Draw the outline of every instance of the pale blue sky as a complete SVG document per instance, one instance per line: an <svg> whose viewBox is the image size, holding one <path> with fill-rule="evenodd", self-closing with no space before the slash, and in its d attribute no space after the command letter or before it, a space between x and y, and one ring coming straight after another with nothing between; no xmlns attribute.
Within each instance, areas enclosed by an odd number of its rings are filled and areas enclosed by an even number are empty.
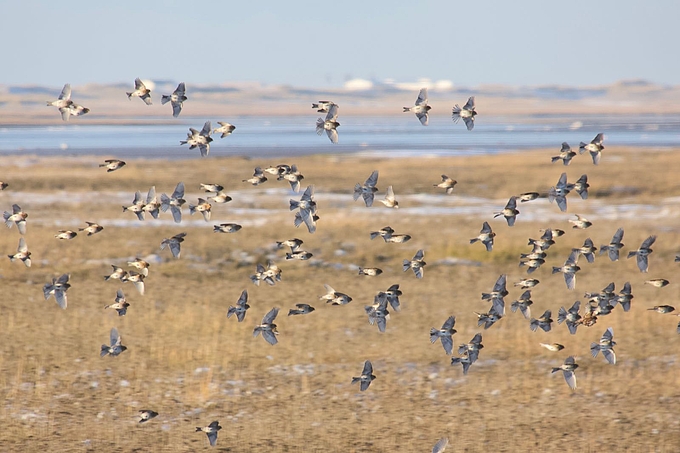
<svg viewBox="0 0 680 453"><path fill-rule="evenodd" d="M155 0L144 1L48 0L0 0L3 19L0 36L4 45L0 75L0 84L38 84L49 85L130 82L136 77L180 81L196 84L248 81L304 87L339 87L348 77L409 82L422 78L452 80L455 85L470 86L494 83L514 85L560 84L567 85L601 85L624 79L642 78L657 83L677 85L680 78L680 60L677 55L680 1L585 0L555 1L399 1L395 0L291 1L221 1L179 2Z"/></svg>

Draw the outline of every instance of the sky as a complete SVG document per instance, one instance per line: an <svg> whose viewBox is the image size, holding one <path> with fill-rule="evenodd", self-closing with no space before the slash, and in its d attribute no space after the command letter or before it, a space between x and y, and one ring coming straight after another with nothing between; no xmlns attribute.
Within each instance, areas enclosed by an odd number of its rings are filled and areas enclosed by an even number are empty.
<svg viewBox="0 0 680 453"><path fill-rule="evenodd" d="M5 46L0 67L0 84L60 86L67 82L73 85L89 83L132 83L134 78L179 81L195 84L215 84L253 81L265 84L315 88L341 87L347 80L357 78L381 81L413 82L422 78L453 81L454 86L472 87L486 84L591 86L613 83L620 80L641 79L666 85L680 84L680 60L677 56L680 1L585 0L555 1L402 1L398 0L290 1L216 1L184 2L157 0L103 2L88 0L0 0L3 21L0 37Z"/></svg>

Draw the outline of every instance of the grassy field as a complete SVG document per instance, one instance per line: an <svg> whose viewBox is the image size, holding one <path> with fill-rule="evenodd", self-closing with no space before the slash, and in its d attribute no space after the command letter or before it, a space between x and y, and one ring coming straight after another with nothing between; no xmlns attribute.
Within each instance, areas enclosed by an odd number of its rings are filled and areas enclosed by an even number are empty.
<svg viewBox="0 0 680 453"><path fill-rule="evenodd" d="M646 310L660 304L677 305L680 294L674 257L680 250L680 181L677 177L680 150L606 149L598 167L586 156L577 156L569 167L549 163L556 149L491 156L397 159L351 156L312 156L274 162L237 158L172 161L134 160L118 172L106 173L95 158L0 158L0 178L11 185L0 194L2 211L17 203L29 214L25 238L34 261L30 270L5 258L1 263L0 380L4 403L0 408L0 451L77 451L166 452L210 449L205 434L192 431L217 419L222 426L215 451L429 452L438 438L449 436L449 451L677 451L680 440L677 316ZM508 307L523 292L511 285L527 275L518 265L520 253L528 253L527 240L549 227L567 231L548 252L545 265L532 275L542 281L533 291L533 316L551 308L555 321L558 310L615 281L617 291L629 280L635 296L629 313L618 307L591 327L580 326L575 336L556 321L551 332L531 332L528 321ZM221 183L234 201L214 207L210 223L184 209L182 224L174 224L169 213L142 221L120 207L131 204L135 190L171 193L179 180L185 182L187 204L198 201L200 183ZM295 162L305 177L302 185L314 184L321 218L315 235L294 227L287 200L299 198L284 181L270 180L257 188L241 181L252 176L253 167ZM587 173L591 187L588 201L570 193L566 214L545 198L519 205L520 214L513 229L494 217L512 195L532 191L545 194L565 170L570 182ZM581 258L575 291L567 290L562 275L549 272L590 236L596 246L607 244L618 227L626 229L620 262L599 255L591 265ZM454 349L482 331L484 348L466 376L427 334L455 314ZM372 303L375 294L398 282L403 292L401 312L391 314L385 334L369 324L363 307ZM500 274L508 274L507 315L488 330L478 327L476 313L491 308L479 295L490 290ZM352 200L352 187L379 169L379 199L392 184L401 208L392 211L377 202L370 209ZM152 262L143 297L131 284L104 280L114 264L124 267L135 255ZM67 310L43 299L42 286L64 272L71 275ZM251 331L272 307L279 307L279 344L272 347ZM590 356L589 348L609 326L615 331L617 365ZM311 261L286 261L274 242L297 237L304 240L303 248L315 254ZM646 275L626 255L652 233L658 236ZM284 272L276 286L253 285L248 277L271 258ZM58 230L83 228L88 220L105 226L101 234L64 241L53 238ZM569 355L576 356L578 389L571 391L560 373L549 373ZM369 239L369 233L387 225L414 238L403 245ZM117 357L98 357L114 326L129 349ZM497 233L494 251L488 254L481 244L469 244L486 219ZM355 299L347 306L330 306L319 300L327 283ZM420 281L400 265L419 249L425 250L425 276ZM371 359L377 378L365 393L349 383ZM243 324L225 315L246 288L251 307ZM187 231L179 260L158 248L162 239ZM131 304L124 318L105 308L122 288ZM20 236L15 226L0 234L0 249L14 254ZM459 182L452 196L435 187L443 172ZM213 234L212 224L238 222L244 229L234 234ZM587 230L573 230L568 222L578 212L595 224ZM310 315L286 317L295 303L309 303L317 308ZM153 409L161 415L145 424L136 423L139 409ZM359 277L356 266L383 268L379 277ZM650 278L666 278L672 283L661 290L643 283ZM565 350L551 354L540 343L564 343Z"/></svg>

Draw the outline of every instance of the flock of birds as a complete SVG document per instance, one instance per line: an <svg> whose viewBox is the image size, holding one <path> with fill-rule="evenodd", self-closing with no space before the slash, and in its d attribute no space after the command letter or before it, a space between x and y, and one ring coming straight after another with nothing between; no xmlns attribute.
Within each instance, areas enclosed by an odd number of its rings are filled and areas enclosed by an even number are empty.
<svg viewBox="0 0 680 453"><path fill-rule="evenodd" d="M571 334L576 334L578 327L593 325L620 305L625 313L630 310L633 297L630 281L617 293L613 281L599 292L585 293L586 303L576 301L570 308L560 307L557 318L558 325L564 323ZM164 193L157 197L155 186L150 188L145 197L137 190L131 205L123 206L123 212L133 212L141 222L147 214L155 218L169 210L175 223L181 223L185 189L183 182L179 182L170 197ZM512 312L520 311L532 330L550 331L553 327L552 310L546 310L539 318L531 317L532 290L540 281L528 277L513 284L525 291L510 306ZM395 284L375 295L373 304L364 307L369 323L377 326L380 332L386 331L390 310L400 311L400 284ZM482 293L481 298L491 304L488 312L478 313L478 326L487 330L506 315L507 277L504 273L497 280L489 293ZM520 255L519 265L530 275L546 262L547 251L565 231L558 229L545 229L539 239L529 238L530 252ZM313 185L309 185L298 200L290 199L289 209L295 212L293 223L296 227L305 225L309 233L315 233L319 217ZM582 246L574 247L562 266L552 268L552 274L562 273L568 290L575 289L580 257L592 264L598 250L589 237ZM271 177L290 182L292 192L300 193L303 176L296 165L278 165L263 169L256 166L253 176L242 181L255 185L264 184ZM573 183L568 182L567 174L563 172L558 181L548 192L548 198L563 212L567 210L567 196L574 191L582 200L588 197L588 178L585 174ZM16 253L8 255L11 261L22 261L27 268L31 266L31 256L25 238L28 214L16 203L10 212L3 212L6 227L16 226L21 236ZM136 269L128 271L115 265L105 279L132 283L143 296L150 265L142 259L136 258L126 264ZM188 205L190 214L200 213L206 222L210 222L213 205L232 201L220 184L206 183L199 187L210 195ZM186 140L179 142L199 149L202 157L208 156L212 133L221 133L222 139L235 131L235 126L225 122L213 130L208 120L200 131L191 128ZM338 142L338 105L330 101L318 101L311 108L328 114L316 121L316 132L320 135L325 131L333 144ZM483 345L480 331L467 343L459 344L457 357L451 357L451 365L461 365L464 375L478 359ZM88 109L71 101L71 87L66 83L58 99L47 104L58 108L64 121L88 113ZM67 292L70 287L70 276L67 272L45 284L42 291L45 298L53 297L62 309L67 309ZM509 227L513 227L519 214L518 203L529 203L541 196L537 191L510 196L505 207L492 216L504 217ZM453 355L456 317L450 315L439 328L430 328L431 343L439 340L446 354ZM268 344L277 345L279 332L275 323L280 308L275 307L266 313L253 332L254 338L261 334ZM353 200L362 198L366 207L372 206L378 191L379 172L375 169L364 182L354 185ZM614 333L610 326L590 348L593 358L601 352L607 363L616 364ZM256 271L250 278L253 284L275 285L282 277L282 270L270 260L267 265L257 264ZM628 252L628 258L635 257L640 272L646 273L656 236L650 236L636 249ZM303 249L303 240L295 238L277 242L279 248L289 247L285 260L308 260L314 255ZM403 112L413 112L423 125L428 126L429 110L427 88L422 88L413 107L404 107ZM454 123L462 118L468 130L473 130L476 114L474 96L462 108L456 104L452 112ZM109 343L101 346L100 356L118 356L127 349L116 327L110 330ZM171 103L174 117L178 117L187 98L185 83L180 83L172 95L162 95L161 104ZM380 237L387 243L407 243L412 237L387 226L369 234L371 240ZM612 262L619 259L624 230L619 227L608 244L599 247L599 255L606 254ZM595 165L600 164L605 136L601 132L589 143L580 143L579 154L589 152ZM571 354L560 366L551 368L553 373L561 371L570 389L577 388L575 371L579 366ZM424 278L425 250L419 249L412 258L403 260L403 271L412 270L418 279ZM244 322L249 307L247 290L243 290L235 305L228 307L227 318L235 316L238 322ZM496 234L485 220L478 235L470 240L470 245L480 241L488 252L492 252ZM161 241L160 250L168 248L174 258L179 258L187 233L183 232ZM358 383L361 391L367 391L375 377L371 362L366 360L360 375L351 379L351 384ZM325 284L326 293L319 299L333 305L347 305L353 298ZM151 91L137 77L134 91L127 93L128 98L139 97L146 105L152 105ZM120 317L126 315L129 305L122 290L118 289L114 302L104 308L115 309ZM568 166L577 153L563 142L559 155L550 160ZM207 434L210 445L215 446L220 425L217 420L195 430ZM393 187L389 186L381 203L388 208L400 208ZM441 182L432 185L452 194L458 181L441 174ZM215 233L236 233L243 227L234 223L224 223L212 226ZM110 172L121 170L127 163L117 159L109 159L99 166ZM297 304L287 316L306 315L316 310L308 304ZM78 230L90 236L99 233L105 228L93 221ZM575 229L588 229L593 223L576 214L576 220L569 220ZM359 267L358 275L373 277L384 272L380 268ZM70 240L78 235L75 231L61 230L54 236L60 240ZM159 415L154 410L140 410L140 424ZM433 453L442 453L449 441L443 437L432 449ZM660 313L671 313L676 309L668 304L649 308ZM560 352L565 347L559 343L540 344L549 351ZM669 282L663 278L645 281L655 287L665 287ZM9 185L3 181L0 186L3 190Z"/></svg>

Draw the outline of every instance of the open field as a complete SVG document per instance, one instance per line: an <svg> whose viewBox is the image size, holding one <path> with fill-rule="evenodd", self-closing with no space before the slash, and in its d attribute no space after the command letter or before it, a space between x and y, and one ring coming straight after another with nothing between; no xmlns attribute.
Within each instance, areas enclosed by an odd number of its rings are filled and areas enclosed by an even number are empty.
<svg viewBox="0 0 680 453"><path fill-rule="evenodd" d="M106 173L94 158L41 158L33 156L0 158L0 178L11 185L0 194L2 211L17 203L29 214L25 238L34 261L30 270L5 258L0 263L0 282L5 294L0 303L0 387L2 391L0 451L180 452L210 449L205 435L194 429L218 419L222 426L215 451L429 452L438 438L449 436L449 451L677 451L680 440L680 390L678 317L646 310L660 304L677 305L680 291L675 255L680 252L680 149L661 151L606 147L599 167L586 155L576 156L570 166L549 163L555 149L491 156L388 159L365 156L309 156L273 162L242 158L213 158L178 161L134 160L118 172ZM532 292L534 317L551 308L555 320L559 310L615 281L617 292L629 280L635 296L629 313L619 308L573 335L555 322L551 332L531 332L528 321L508 307L523 292L511 285L527 275L518 265L520 253L530 252L526 242L548 227L567 231L548 252L546 263L531 276L542 281ZM182 224L174 224L169 213L142 221L120 207L131 204L135 190L170 194L179 180L185 182L187 204L197 202L199 183L221 183L234 201L214 207L210 223L184 209ZM315 186L320 218L315 235L294 227L287 200L300 198L274 177L257 188L240 181L251 176L254 167L296 162L307 183ZM570 193L566 214L545 198L522 204L514 228L494 216L512 195L532 191L545 194L565 170L570 182L588 173L591 195L586 201ZM575 291L567 290L562 274L551 275L551 266L561 266L571 251L590 236L596 246L607 244L618 227L626 229L621 261L612 262L603 254L590 264L581 259ZM427 334L455 314L454 356L459 345L482 331L484 348L466 376ZM385 334L367 322L364 306L395 282L402 286L402 311L391 314ZM508 274L507 315L488 330L478 327L476 313L490 308L479 296L491 290L499 274ZM130 284L101 278L136 256L152 262L143 297ZM42 285L64 273L71 273L67 310L43 298ZM251 336L253 327L274 306L280 307L278 345ZM379 191L372 209L352 200L352 187L379 169ZM591 357L589 348L609 326L615 331L617 365ZM286 261L274 242L297 237L304 240L303 248L315 254L311 261ZM253 286L248 277L271 258L284 272L276 286ZM658 236L646 275L626 255L652 233ZM59 242L54 236L58 230L85 227L85 221L98 221L105 229L97 235ZM112 327L117 327L128 350L117 357L98 357ZM571 391L560 373L549 373L570 355L576 356L578 389ZM347 306L330 306L318 300L326 283L355 299ZM387 225L414 238L405 244L388 244L368 234ZM486 219L497 234L493 252L487 253L481 244L469 244ZM420 281L400 265L419 249L425 250L425 276ZM377 378L364 393L349 381L359 375L365 360L372 361ZM251 307L242 324L225 316L245 288ZM179 260L158 248L162 239L187 231ZM20 236L15 226L0 233L0 250L14 254ZM131 304L124 318L105 308L122 288ZM392 184L401 208L392 211L377 201ZM459 182L451 196L434 187L443 172ZM242 223L243 229L235 234L214 234L211 226L223 222ZM587 230L573 230L568 222L578 212L595 224ZM304 316L286 317L295 303L310 303L317 311ZM153 409L161 415L145 424L137 424L139 409ZM379 277L358 277L357 266L383 268ZM643 283L650 278L666 278L672 283L661 290ZM552 354L538 343L564 343L565 350Z"/></svg>

